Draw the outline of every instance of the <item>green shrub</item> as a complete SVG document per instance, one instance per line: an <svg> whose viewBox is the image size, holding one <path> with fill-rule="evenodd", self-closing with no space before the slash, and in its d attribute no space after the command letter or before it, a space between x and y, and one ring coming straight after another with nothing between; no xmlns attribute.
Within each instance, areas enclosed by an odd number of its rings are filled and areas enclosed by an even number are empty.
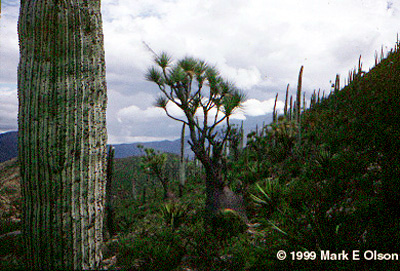
<svg viewBox="0 0 400 271"><path fill-rule="evenodd" d="M144 235L140 235L120 240L119 252L117 256L117 265L132 270L172 270L178 267L186 250L183 245L180 236L168 229L163 229L157 232L152 232Z"/></svg>
<svg viewBox="0 0 400 271"><path fill-rule="evenodd" d="M164 203L160 208L161 216L163 219L166 225L170 226L172 229L176 229L182 222L185 216L187 210L186 206L179 203L173 202L167 202L169 203Z"/></svg>

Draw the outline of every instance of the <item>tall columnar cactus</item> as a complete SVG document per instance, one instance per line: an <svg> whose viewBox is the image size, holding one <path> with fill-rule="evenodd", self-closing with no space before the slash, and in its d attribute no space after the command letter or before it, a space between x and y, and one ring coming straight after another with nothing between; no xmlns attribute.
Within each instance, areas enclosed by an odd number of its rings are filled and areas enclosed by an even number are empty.
<svg viewBox="0 0 400 271"><path fill-rule="evenodd" d="M297 93L296 102L296 119L298 126L298 143L301 144L301 98L302 82L303 70L303 66L301 66L298 79Z"/></svg>
<svg viewBox="0 0 400 271"><path fill-rule="evenodd" d="M179 168L179 196L181 197L183 193L183 189L186 182L186 176L185 165L186 167L184 154L185 144L185 123L182 124L181 139L180 159Z"/></svg>
<svg viewBox="0 0 400 271"><path fill-rule="evenodd" d="M288 99L289 89L289 85L288 83L287 87L285 99L284 114L285 117L287 117L288 113Z"/></svg>
<svg viewBox="0 0 400 271"><path fill-rule="evenodd" d="M303 66L301 66L298 79L297 91L296 102L296 119L298 123L300 122L301 106L301 98L302 82L303 70Z"/></svg>
<svg viewBox="0 0 400 271"><path fill-rule="evenodd" d="M19 159L21 167L21 183L23 198L23 230L26 253L26 263L29 269L79 269L98 268L102 258L103 227L106 175L106 109L107 99L106 94L105 65L100 1L47 1L41 0L31 1L21 0L18 29L20 52L20 60L18 70L18 87L19 109L18 117L19 139Z"/></svg>
<svg viewBox="0 0 400 271"><path fill-rule="evenodd" d="M106 215L106 227L108 231L110 239L115 233L114 222L114 209L112 200L113 198L112 183L114 168L114 163L115 149L110 145L107 157L107 173L106 194L106 203L105 207Z"/></svg>
<svg viewBox="0 0 400 271"><path fill-rule="evenodd" d="M334 87L334 91L335 93L339 91L340 89L340 76L338 73L336 76Z"/></svg>
<svg viewBox="0 0 400 271"><path fill-rule="evenodd" d="M315 106L316 102L316 91L314 88L314 91L311 97L310 102L310 108L313 108Z"/></svg>
<svg viewBox="0 0 400 271"><path fill-rule="evenodd" d="M244 146L244 132L243 121L241 122L240 133L239 131L240 135L239 148L241 150L243 150Z"/></svg>
<svg viewBox="0 0 400 271"><path fill-rule="evenodd" d="M277 120L277 115L276 106L278 95L278 94L277 92L274 104L273 113L273 122L275 123Z"/></svg>

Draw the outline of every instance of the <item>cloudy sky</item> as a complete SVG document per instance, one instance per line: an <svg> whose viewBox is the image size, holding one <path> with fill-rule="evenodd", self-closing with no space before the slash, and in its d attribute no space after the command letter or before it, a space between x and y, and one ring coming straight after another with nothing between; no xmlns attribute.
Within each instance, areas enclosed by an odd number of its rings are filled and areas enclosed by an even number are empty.
<svg viewBox="0 0 400 271"><path fill-rule="evenodd" d="M105 42L108 94L109 99L107 115L109 139L110 144L178 138L180 133L180 124L167 118L161 109L152 107L159 89L153 84L144 80L144 73L152 63L152 54L143 43L147 44L156 52L167 51L177 59L188 55L200 58L217 67L224 77L235 82L246 94L247 98L243 112L235 117L252 123L270 118L276 93L279 93L278 109L282 109L287 83L291 86L291 93L295 93L299 68L304 64L303 88L308 99L314 89L329 90L337 72L342 76L342 84L350 69L358 64L358 57L362 55L363 69L368 70L374 62L374 54L383 44L385 52L394 46L400 23L400 1L374 0L163 0L102 0L102 8ZM19 0L2 0L0 23L0 132L17 130L17 80L18 48L17 25Z"/></svg>

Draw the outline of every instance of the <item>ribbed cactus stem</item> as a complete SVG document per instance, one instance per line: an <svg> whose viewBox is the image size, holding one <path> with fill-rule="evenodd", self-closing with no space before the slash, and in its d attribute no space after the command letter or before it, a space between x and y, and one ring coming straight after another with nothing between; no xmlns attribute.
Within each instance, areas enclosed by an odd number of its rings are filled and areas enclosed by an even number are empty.
<svg viewBox="0 0 400 271"><path fill-rule="evenodd" d="M341 75L337 74L335 79L334 92L338 92L340 89L340 76Z"/></svg>
<svg viewBox="0 0 400 271"><path fill-rule="evenodd" d="M114 162L115 150L111 144L109 147L107 159L107 173L106 194L106 202L105 206L106 216L106 225L110 238L115 234L114 221L114 211L112 199L113 199L112 183L114 168Z"/></svg>
<svg viewBox="0 0 400 271"><path fill-rule="evenodd" d="M23 197L23 230L27 269L97 269L102 259L104 206L106 177L106 144L107 140L106 121L106 94L105 65L100 1L37 1L21 1L18 28L20 55L18 70L18 88L19 110L18 116L19 142L19 160L21 167L21 186Z"/></svg>
<svg viewBox="0 0 400 271"><path fill-rule="evenodd" d="M278 94L277 92L274 104L273 113L273 122L275 123L277 119L276 104L277 102Z"/></svg>
<svg viewBox="0 0 400 271"><path fill-rule="evenodd" d="M292 120L293 116L293 109L294 111L293 106L293 99L292 94L290 98L290 103L289 116L289 120Z"/></svg>
<svg viewBox="0 0 400 271"><path fill-rule="evenodd" d="M299 73L297 89L296 106L296 117L298 124L300 120L301 108L301 98L302 82L303 70L303 66L301 66Z"/></svg>
<svg viewBox="0 0 400 271"><path fill-rule="evenodd" d="M311 108L315 106L316 102L316 91L314 88L314 91L311 97L310 106Z"/></svg>
<svg viewBox="0 0 400 271"><path fill-rule="evenodd" d="M186 182L185 162L184 154L185 136L185 123L183 123L181 133L181 139L180 154L179 173L179 181L180 179L179 186L179 196L181 197L183 193L183 189Z"/></svg>
<svg viewBox="0 0 400 271"><path fill-rule="evenodd" d="M285 99L284 114L285 117L287 117L288 113L288 97L289 89L289 85L288 83L287 87Z"/></svg>
<svg viewBox="0 0 400 271"><path fill-rule="evenodd" d="M239 148L241 151L244 147L244 131L243 120L241 123L240 132L239 130L240 135Z"/></svg>
<svg viewBox="0 0 400 271"><path fill-rule="evenodd" d="M298 83L296 103L296 118L298 126L298 140L299 146L301 143L301 100L302 82L303 70L303 66L301 66L299 74Z"/></svg>

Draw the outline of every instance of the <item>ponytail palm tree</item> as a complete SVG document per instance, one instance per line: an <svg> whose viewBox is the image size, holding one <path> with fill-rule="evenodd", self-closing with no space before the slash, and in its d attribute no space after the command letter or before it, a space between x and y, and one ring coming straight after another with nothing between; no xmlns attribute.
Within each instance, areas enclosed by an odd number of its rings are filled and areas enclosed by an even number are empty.
<svg viewBox="0 0 400 271"><path fill-rule="evenodd" d="M155 56L155 66L149 68L146 74L146 79L157 84L161 92L156 101L156 106L162 108L170 118L183 123L188 127L190 134L189 143L198 160L203 164L206 175L206 213L210 219L218 211L224 186L223 173L223 146L228 142L231 131L230 118L243 104L245 96L234 84L223 79L216 68L208 65L205 61L190 57L186 57L174 63L166 52ZM175 116L171 111L174 106L182 110L184 117ZM226 129L219 128L222 124L226 124Z"/></svg>

